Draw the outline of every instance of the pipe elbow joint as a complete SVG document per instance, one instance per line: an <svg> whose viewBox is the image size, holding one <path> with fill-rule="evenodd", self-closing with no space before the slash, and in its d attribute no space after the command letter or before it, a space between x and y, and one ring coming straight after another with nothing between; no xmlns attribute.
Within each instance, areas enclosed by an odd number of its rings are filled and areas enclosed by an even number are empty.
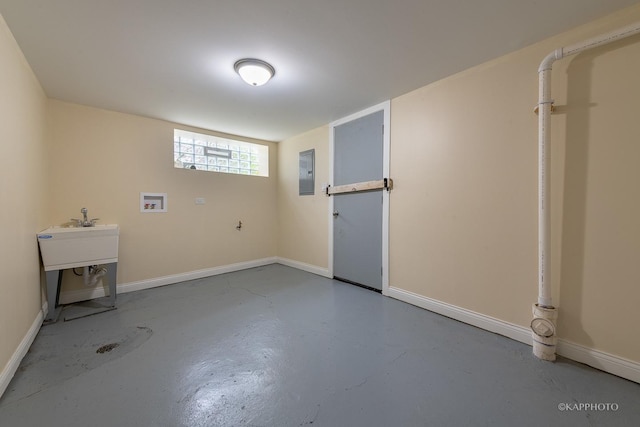
<svg viewBox="0 0 640 427"><path fill-rule="evenodd" d="M564 58L564 53L563 48L558 48L548 54L542 61L538 69L538 72L548 71L552 69L552 66L555 61Z"/></svg>

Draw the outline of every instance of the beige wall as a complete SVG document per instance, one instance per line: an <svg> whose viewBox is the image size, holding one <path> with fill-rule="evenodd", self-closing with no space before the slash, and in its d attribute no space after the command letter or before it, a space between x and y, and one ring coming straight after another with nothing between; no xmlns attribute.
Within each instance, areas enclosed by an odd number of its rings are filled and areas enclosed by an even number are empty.
<svg viewBox="0 0 640 427"><path fill-rule="evenodd" d="M319 190L328 179L329 126L318 128L271 146L270 178L257 178L174 169L172 162L172 123L47 100L2 20L0 23L0 118L4 135L0 188L1 218L0 365L4 367L32 324L42 303L35 232L49 225L64 223L84 206L103 223L120 223L121 237L118 282L122 284L267 257L276 256L328 269L328 199ZM390 203L390 285L525 327L537 292L537 167L536 116L531 112L537 100L537 65L549 50L640 20L640 5L391 100L391 175L395 184ZM559 111L553 116L552 207L554 301L559 308L559 337L639 362L640 345L633 327L640 319L635 303L640 297L640 228L639 167L637 101L640 97L640 39L636 37L556 64L553 74L553 96ZM316 196L297 196L298 152L316 148ZM139 213L139 192L167 192L169 212L161 214ZM82 285L66 276L65 291ZM204 206L194 205L195 196L207 199ZM240 219L244 230L234 230Z"/></svg>
<svg viewBox="0 0 640 427"><path fill-rule="evenodd" d="M277 252L277 147L272 143L253 141L268 145L270 149L270 174L268 178L215 173L173 168L173 129L197 130L167 122L50 100L49 111L51 119L50 140L50 161L52 165L49 188L54 196L49 213L50 223L56 225L80 216L80 208L87 207L90 217L100 217L99 223L118 223L120 228L118 283L122 284L275 256ZM168 213L141 213L139 205L140 192L168 193ZM83 286L71 275L67 275L63 285L63 292ZM194 205L195 197L205 197L206 205ZM242 231L235 230L239 220L243 222Z"/></svg>
<svg viewBox="0 0 640 427"><path fill-rule="evenodd" d="M531 112L537 101L537 68L542 58L553 49L624 26L640 19L640 7L633 8L422 88L391 101L391 174L395 183L390 206L390 285L525 327L531 321L531 304L537 301L537 117ZM554 66L552 91L558 111L552 118L552 269L554 304L559 307L559 338L640 362L640 346L635 325L640 324L640 313L635 304L640 298L640 194L637 187L640 182L640 123L637 104L640 97L640 36L561 61Z"/></svg>
<svg viewBox="0 0 640 427"><path fill-rule="evenodd" d="M325 269L328 269L328 198L321 190L322 185L328 182L329 160L328 156L329 136L329 126L327 125L283 141L278 144L278 155L279 163L278 178L279 192L278 196L279 224L279 237L278 256ZM299 196L298 177L299 171L298 166L299 152L315 148L315 195Z"/></svg>
<svg viewBox="0 0 640 427"><path fill-rule="evenodd" d="M0 15L0 127L2 131L0 165L0 237L0 310L0 372L4 372L6 365L36 319L41 306L41 293L39 260L36 232L45 225L48 194L46 186L47 168L45 138L46 116L46 97L4 21Z"/></svg>

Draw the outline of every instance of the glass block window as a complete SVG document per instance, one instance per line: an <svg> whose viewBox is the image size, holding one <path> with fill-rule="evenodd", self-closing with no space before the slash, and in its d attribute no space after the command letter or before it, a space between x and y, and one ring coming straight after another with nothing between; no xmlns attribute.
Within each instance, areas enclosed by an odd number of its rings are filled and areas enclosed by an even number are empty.
<svg viewBox="0 0 640 427"><path fill-rule="evenodd" d="M203 134L174 129L174 167L216 172L269 177L269 155L268 146Z"/></svg>

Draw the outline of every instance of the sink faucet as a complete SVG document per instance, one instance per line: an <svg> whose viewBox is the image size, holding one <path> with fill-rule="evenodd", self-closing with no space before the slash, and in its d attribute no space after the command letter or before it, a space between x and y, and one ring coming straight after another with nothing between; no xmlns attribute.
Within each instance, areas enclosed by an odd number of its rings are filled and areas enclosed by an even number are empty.
<svg viewBox="0 0 640 427"><path fill-rule="evenodd" d="M84 206L81 210L81 212L83 215L83 219L78 219L72 218L72 221L75 221L77 226L80 227L91 227L95 226L95 223L99 218L88 219L87 215L88 211Z"/></svg>

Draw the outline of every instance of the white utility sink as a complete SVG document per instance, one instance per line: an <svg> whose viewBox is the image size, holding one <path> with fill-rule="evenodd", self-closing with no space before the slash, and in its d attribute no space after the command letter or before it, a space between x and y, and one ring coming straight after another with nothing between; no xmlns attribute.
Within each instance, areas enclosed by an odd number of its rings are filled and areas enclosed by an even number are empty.
<svg viewBox="0 0 640 427"><path fill-rule="evenodd" d="M41 231L37 235L45 271L58 270L93 265L115 263L118 259L118 250L119 228L117 224L109 224L105 225L96 225L92 227L51 227Z"/></svg>

